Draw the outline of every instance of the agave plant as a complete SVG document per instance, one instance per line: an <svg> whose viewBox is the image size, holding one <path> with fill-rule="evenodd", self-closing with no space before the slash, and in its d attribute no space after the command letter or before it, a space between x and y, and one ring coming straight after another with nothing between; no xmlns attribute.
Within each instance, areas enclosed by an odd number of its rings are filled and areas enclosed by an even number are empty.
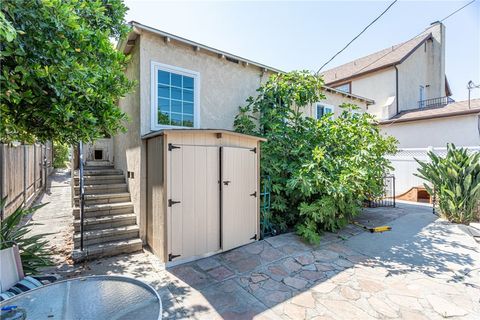
<svg viewBox="0 0 480 320"><path fill-rule="evenodd" d="M429 182L431 184L423 183L430 196L435 194L438 200L438 204L441 214L450 221L457 223L467 223L478 218L477 214L480 201L480 153L468 153L466 149L462 148L457 148L452 144L448 144L446 157L439 157L430 151L428 155L431 161L429 162L424 162L414 159L419 163L420 167L415 175Z"/></svg>
<svg viewBox="0 0 480 320"><path fill-rule="evenodd" d="M46 204L39 205L29 208L18 208L1 222L0 231L0 249L4 249L10 247L14 244L18 245L22 262L23 270L25 274L33 274L37 273L39 268L45 267L51 265L52 263L49 252L46 247L48 241L43 238L49 234L38 234L30 236L29 233L34 225L39 225L34 223L22 224L22 218L34 212ZM0 208L4 208L6 202L6 198L0 200Z"/></svg>

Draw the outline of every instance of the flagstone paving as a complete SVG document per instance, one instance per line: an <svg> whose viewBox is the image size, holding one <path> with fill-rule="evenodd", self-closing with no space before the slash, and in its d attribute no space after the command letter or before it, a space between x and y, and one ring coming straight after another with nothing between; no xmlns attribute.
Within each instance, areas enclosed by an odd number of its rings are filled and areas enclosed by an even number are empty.
<svg viewBox="0 0 480 320"><path fill-rule="evenodd" d="M326 233L318 246L311 246L292 233L269 238L222 254L167 269L149 251L93 261L74 266L67 263L59 263L51 270L66 277L96 274L120 274L135 277L152 285L161 294L165 319L421 319L480 319L480 246L462 226L452 224L436 218L428 207L399 204L398 208L367 209L357 220L370 225L392 225L392 231L380 234L372 234L354 226L349 226L338 233ZM36 212L40 218L52 203Z"/></svg>

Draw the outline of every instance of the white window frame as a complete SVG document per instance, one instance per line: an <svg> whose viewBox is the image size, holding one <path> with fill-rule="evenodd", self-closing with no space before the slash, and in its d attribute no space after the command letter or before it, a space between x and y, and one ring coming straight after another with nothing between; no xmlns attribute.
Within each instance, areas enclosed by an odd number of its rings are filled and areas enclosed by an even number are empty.
<svg viewBox="0 0 480 320"><path fill-rule="evenodd" d="M425 87L422 85L420 85L419 88L419 98L420 108L424 108L425 106L425 101L423 100L427 100L425 98Z"/></svg>
<svg viewBox="0 0 480 320"><path fill-rule="evenodd" d="M325 110L326 108L331 109L331 115L332 117L335 113L335 107L332 105L327 104L322 102L316 102L314 106L314 113L315 119L319 120L318 113L318 106L323 106Z"/></svg>
<svg viewBox="0 0 480 320"><path fill-rule="evenodd" d="M338 86L333 87L333 89L346 93L351 93L351 82L347 82L340 85L336 85ZM345 87L343 86L348 86L348 91L346 91L339 88L343 87Z"/></svg>
<svg viewBox="0 0 480 320"><path fill-rule="evenodd" d="M151 91L151 108L150 112L151 118L151 130L155 131L158 130L172 128L177 128L194 129L200 127L200 73L198 72L182 68L161 63L153 61L151 61L151 81L150 85ZM193 127L178 126L158 124L158 82L157 71L159 70L177 74L194 78L194 94L193 109L194 123Z"/></svg>

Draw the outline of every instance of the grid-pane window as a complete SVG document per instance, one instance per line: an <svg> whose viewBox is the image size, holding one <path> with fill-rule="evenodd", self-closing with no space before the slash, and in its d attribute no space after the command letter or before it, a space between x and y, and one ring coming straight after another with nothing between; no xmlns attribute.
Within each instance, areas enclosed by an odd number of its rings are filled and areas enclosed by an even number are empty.
<svg viewBox="0 0 480 320"><path fill-rule="evenodd" d="M168 71L157 69L157 110L158 116L157 121L157 125L162 125L188 127L194 127L195 84L194 77L192 77Z"/></svg>
<svg viewBox="0 0 480 320"><path fill-rule="evenodd" d="M332 106L321 104L316 104L316 119L319 119L323 117L324 115L329 114L333 115L334 111Z"/></svg>

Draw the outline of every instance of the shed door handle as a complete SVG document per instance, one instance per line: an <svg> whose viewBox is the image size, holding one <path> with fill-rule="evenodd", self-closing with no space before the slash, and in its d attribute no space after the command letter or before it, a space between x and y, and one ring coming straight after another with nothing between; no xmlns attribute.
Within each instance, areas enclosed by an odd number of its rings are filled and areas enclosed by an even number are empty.
<svg viewBox="0 0 480 320"><path fill-rule="evenodd" d="M227 180L222 182L224 183L223 184L227 186L232 182Z"/></svg>

